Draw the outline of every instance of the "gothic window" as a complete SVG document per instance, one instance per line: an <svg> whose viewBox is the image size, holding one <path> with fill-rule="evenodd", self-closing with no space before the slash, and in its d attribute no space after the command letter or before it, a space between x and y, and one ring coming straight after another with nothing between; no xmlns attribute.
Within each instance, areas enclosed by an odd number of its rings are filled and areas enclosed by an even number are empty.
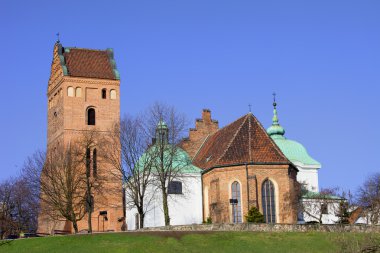
<svg viewBox="0 0 380 253"><path fill-rule="evenodd" d="M67 95L70 97L74 97L74 88L70 86L70 87L67 88Z"/></svg>
<svg viewBox="0 0 380 253"><path fill-rule="evenodd" d="M242 222L241 207L241 195L240 186L239 182L236 181L232 183L231 188L231 198L230 202L232 206L232 219L233 223L240 223Z"/></svg>
<svg viewBox="0 0 380 253"><path fill-rule="evenodd" d="M274 185L269 179L265 180L262 186L262 200L263 214L266 221L266 223L276 223L276 218L275 193L275 189Z"/></svg>
<svg viewBox="0 0 380 253"><path fill-rule="evenodd" d="M89 108L87 111L87 124L90 125L95 125L95 109L93 108Z"/></svg>
<svg viewBox="0 0 380 253"><path fill-rule="evenodd" d="M168 188L168 194L182 194L182 183L179 181L171 181L170 183L169 181Z"/></svg>
<svg viewBox="0 0 380 253"><path fill-rule="evenodd" d="M81 87L77 87L75 91L75 96L77 97L81 97L81 92L82 94L81 90L82 92Z"/></svg>
<svg viewBox="0 0 380 253"><path fill-rule="evenodd" d="M107 93L106 89L102 89L102 99L106 99Z"/></svg>
<svg viewBox="0 0 380 253"><path fill-rule="evenodd" d="M113 90L113 88L110 92L110 99L115 100L116 98L116 90Z"/></svg>
<svg viewBox="0 0 380 253"><path fill-rule="evenodd" d="M93 151L93 176L96 177L97 175L97 151L96 147Z"/></svg>

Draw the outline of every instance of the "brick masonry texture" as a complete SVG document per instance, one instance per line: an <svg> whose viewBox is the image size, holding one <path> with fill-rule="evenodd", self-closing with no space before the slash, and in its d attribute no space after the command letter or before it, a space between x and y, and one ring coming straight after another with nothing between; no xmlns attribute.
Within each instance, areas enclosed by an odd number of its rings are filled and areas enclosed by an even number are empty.
<svg viewBox="0 0 380 253"><path fill-rule="evenodd" d="M262 185L264 181L268 179L272 181L275 185L276 219L278 223L284 223L293 224L297 222L297 197L296 193L298 184L294 173L289 176L289 172L293 169L288 165L248 165L246 166L238 166L218 168L214 169L203 175L203 187L204 191L208 192L208 199L204 199L204 217L211 217L213 222L220 223L232 223L232 208L229 202L231 195L231 184L236 181L239 182L241 191L241 206L243 218L248 212L249 208L253 206L258 207L261 213L263 213L262 204Z"/></svg>
<svg viewBox="0 0 380 253"><path fill-rule="evenodd" d="M192 159L196 155L202 145L211 134L215 133L219 129L218 125L218 121L211 119L211 111L208 109L203 109L202 114L202 119L196 119L195 124L195 128L190 129L188 138L182 141L181 146L189 155Z"/></svg>

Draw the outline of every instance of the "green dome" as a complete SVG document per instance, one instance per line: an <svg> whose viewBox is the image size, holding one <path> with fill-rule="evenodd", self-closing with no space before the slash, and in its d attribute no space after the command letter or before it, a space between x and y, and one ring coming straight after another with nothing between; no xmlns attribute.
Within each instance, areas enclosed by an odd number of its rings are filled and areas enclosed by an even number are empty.
<svg viewBox="0 0 380 253"><path fill-rule="evenodd" d="M279 124L276 107L276 102L273 103L274 108L273 115L272 124L267 130L268 135L271 137L284 154L291 162L296 163L301 163L305 165L315 165L319 167L322 165L312 158L308 153L305 147L301 144L295 141L286 139L284 136L285 132L284 128Z"/></svg>
<svg viewBox="0 0 380 253"><path fill-rule="evenodd" d="M180 171L183 173L201 173L201 169L193 165L189 156L184 150L178 147L173 150L171 144L165 144L164 151L163 150L164 156L164 168L169 168L170 164L176 171ZM140 166L142 171L146 163L150 163L153 159L157 159L155 163L160 163L159 158L156 158L158 153L156 152L162 153L158 149L163 147L153 145L141 156L137 164L138 168ZM173 156L173 151L175 152Z"/></svg>
<svg viewBox="0 0 380 253"><path fill-rule="evenodd" d="M303 145L295 141L286 139L285 136L283 139L279 138L275 138L271 137L284 154L290 161L294 163L298 162L307 165L316 165L320 167L321 165L320 163L315 160L309 155L307 151Z"/></svg>

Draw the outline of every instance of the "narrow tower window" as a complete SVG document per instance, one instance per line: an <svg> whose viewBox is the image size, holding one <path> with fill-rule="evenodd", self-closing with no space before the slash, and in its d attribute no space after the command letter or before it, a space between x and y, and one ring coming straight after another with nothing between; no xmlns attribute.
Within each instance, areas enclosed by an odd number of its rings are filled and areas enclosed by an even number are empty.
<svg viewBox="0 0 380 253"><path fill-rule="evenodd" d="M97 151L96 147L93 151L93 176L96 177L97 175Z"/></svg>
<svg viewBox="0 0 380 253"><path fill-rule="evenodd" d="M90 125L95 125L95 109L93 108L89 108L87 111L87 124Z"/></svg>
<svg viewBox="0 0 380 253"><path fill-rule="evenodd" d="M106 95L107 93L106 89L102 89L102 99L106 99Z"/></svg>
<svg viewBox="0 0 380 253"><path fill-rule="evenodd" d="M116 98L116 90L111 90L110 93L110 99L115 100Z"/></svg>
<svg viewBox="0 0 380 253"><path fill-rule="evenodd" d="M86 177L89 178L90 176L90 171L91 157L90 150L88 147L86 150Z"/></svg>

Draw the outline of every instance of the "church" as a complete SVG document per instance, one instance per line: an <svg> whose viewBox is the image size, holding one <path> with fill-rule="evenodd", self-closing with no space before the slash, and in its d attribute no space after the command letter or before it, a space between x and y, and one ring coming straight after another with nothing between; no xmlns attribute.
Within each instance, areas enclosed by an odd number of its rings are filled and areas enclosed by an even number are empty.
<svg viewBox="0 0 380 253"><path fill-rule="evenodd" d="M297 223L298 211L297 206L300 183L305 183L310 191L318 192L318 171L322 166L311 157L300 143L284 138L285 130L280 126L277 114L277 105L274 101L273 124L266 130L255 116L251 113L243 115L229 124L220 128L217 120L213 119L209 109L203 109L201 118L195 120L195 127L190 129L188 135L179 145L179 155L186 163L183 167L183 174L180 181L168 183L168 192L172 197L169 202L171 225L200 224L207 220L217 223L242 223L251 207L256 207L264 216L266 223L278 223L293 224ZM76 138L79 132L94 130L98 132L99 138L110 130L113 124L120 122L120 78L114 58L112 49L99 50L65 47L58 41L54 47L53 58L47 92L48 106L48 134L47 152L54 150L59 143L66 145ZM138 215L135 208L128 209L123 198L122 181L116 178L109 178L113 183L104 186L108 196L101 200L105 196L94 196L95 204L92 220L96 231L120 231L126 228L130 230L139 228ZM156 195L145 217L144 223L146 227L164 226L160 195ZM53 230L72 231L71 224L61 218L59 222L52 222L47 215L40 212L38 224L40 232L49 233ZM96 150L90 150L91 158L97 165L102 163L96 160ZM157 122L158 132L165 128L165 122ZM85 221L79 222L79 230L87 230ZM104 172L111 171L107 166L102 166Z"/></svg>

